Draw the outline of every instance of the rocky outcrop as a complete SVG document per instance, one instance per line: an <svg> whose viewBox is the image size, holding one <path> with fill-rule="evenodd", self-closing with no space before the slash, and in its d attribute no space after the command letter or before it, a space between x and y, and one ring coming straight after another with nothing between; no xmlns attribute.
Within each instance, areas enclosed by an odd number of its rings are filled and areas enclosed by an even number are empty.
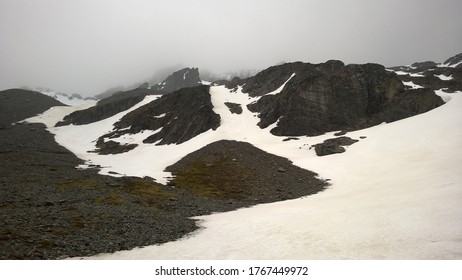
<svg viewBox="0 0 462 280"><path fill-rule="evenodd" d="M398 66L389 68L397 73L402 81L409 85L408 88L413 88L422 87L429 88L433 90L443 90L446 92L451 93L457 91L462 91L462 53L448 59L443 63L439 64L429 61L425 62L413 63L412 65L404 66Z"/></svg>
<svg viewBox="0 0 462 280"><path fill-rule="evenodd" d="M126 133L134 134L146 130L157 131L143 141L146 143L154 143L158 141L157 145L177 143L178 144L186 141L210 129L216 129L220 124L220 116L214 112L208 85L191 88L186 88L164 95L160 98L127 114L118 122L114 125L115 129L119 131L119 136Z"/></svg>
<svg viewBox="0 0 462 280"><path fill-rule="evenodd" d="M400 110L406 110L399 115L410 116L416 112L425 112L444 103L436 94L432 99L427 91L424 97L418 92L405 90L403 84L396 74L385 70L383 66L375 64L353 65L345 65L339 61L329 61L321 64L293 63L271 67L255 76L244 81L243 90L252 96L262 96L258 101L249 105L249 110L258 113L260 118L259 126L264 129L277 121L277 126L270 131L274 134L284 136L318 135L330 131L343 130L348 131L360 129L381 123L397 120L395 116L385 113L394 110L390 107L399 106ZM278 88L287 81L280 94L270 95L264 95ZM397 101L411 103L414 107L401 104Z"/></svg>
<svg viewBox="0 0 462 280"><path fill-rule="evenodd" d="M353 144L359 141L345 136L341 137L328 139L324 141L321 143L313 145L314 148L317 156L324 156L338 153L342 153L346 151L344 147L344 146L348 146Z"/></svg>
<svg viewBox="0 0 462 280"><path fill-rule="evenodd" d="M224 104L227 106L231 113L236 114L241 114L243 111L241 105L241 104L234 103L230 102L225 102Z"/></svg>
<svg viewBox="0 0 462 280"><path fill-rule="evenodd" d="M166 93L175 91L184 88L190 87L194 87L203 84L200 77L198 68L185 68L175 72L171 75L166 78L163 82L158 85L158 89Z"/></svg>

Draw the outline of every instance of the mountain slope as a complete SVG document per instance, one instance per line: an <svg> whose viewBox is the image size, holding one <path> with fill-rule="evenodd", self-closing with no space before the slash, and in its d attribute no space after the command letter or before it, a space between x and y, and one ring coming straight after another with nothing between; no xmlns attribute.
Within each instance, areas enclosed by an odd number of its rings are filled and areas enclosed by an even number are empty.
<svg viewBox="0 0 462 280"><path fill-rule="evenodd" d="M455 113L461 102L459 93L449 94L439 90L436 95L431 89L406 89L397 75L378 65L345 65L337 60L321 64L292 63L269 68L250 78L207 87L186 88L163 96L147 96L139 103L110 117L84 125L53 127L66 113L58 108L31 120L45 122L56 136L56 140L84 160L87 166L99 166L100 173L115 176L148 176L163 184L171 184L189 192L216 194L224 190L209 188L218 186L219 180L213 174L229 179L231 194L238 181L242 186L240 195L247 195L246 189L254 179L238 164L251 159L253 151L243 155L232 151L235 141L239 142L239 150L254 148L289 160L302 168L314 171L333 184L325 191L302 200L254 208L207 218L206 229L189 239L156 247L115 254L124 258L274 258L276 254L283 258L329 258L329 254L337 258L459 258L461 228L457 223L455 231L447 230L454 218L462 216L456 205L462 196L458 184L462 178L459 170L460 138L460 120ZM345 153L318 157L315 150L317 145L338 135L340 130L347 130L347 136L354 145L344 147ZM284 166L269 177L264 165L254 163L255 174L263 174L260 179L286 187L298 185L283 178L291 175ZM185 133L196 114L200 120L214 119L211 125L179 141L181 134L167 132L180 126ZM117 153L98 154L94 152L98 145L113 144L132 147ZM243 217L248 215L252 222L262 227L248 234L249 224L241 228ZM255 235L278 248L256 247ZM237 166L236 173L223 173L215 165ZM185 110L198 110L202 108L207 110L190 114L184 119L179 119ZM212 240L216 249L203 248L204 240ZM146 140L155 135L154 144ZM237 174L242 174L244 182L238 180ZM247 246L252 250L238 250ZM441 152L441 144L447 149ZM275 216L274 223L268 219Z"/></svg>
<svg viewBox="0 0 462 280"><path fill-rule="evenodd" d="M389 68L399 75L400 78L408 88L414 88L425 87L434 90L444 89L447 92L454 92L460 90L462 87L462 54L459 54L448 59L443 63L436 63L432 61L414 63L411 65L393 67Z"/></svg>
<svg viewBox="0 0 462 280"><path fill-rule="evenodd" d="M182 88L198 86L202 83L199 76L199 72L197 68L185 68L171 74L161 83L152 86L147 83L142 84L137 88L132 90L121 92L117 92L103 99L99 100L95 106L82 110L76 111L64 117L62 121L57 122L58 127L71 124L80 125L99 121L126 110L143 100L146 95L160 95L172 92Z"/></svg>
<svg viewBox="0 0 462 280"><path fill-rule="evenodd" d="M9 89L11 90L0 91L0 125L8 125L36 115L45 111L54 106L65 106L64 104L51 97L42 94L38 92L20 89Z"/></svg>
<svg viewBox="0 0 462 280"><path fill-rule="evenodd" d="M346 153L317 158L310 152L308 143L317 143L332 137L333 133L315 137L300 138L278 144L269 142L267 137L256 143L254 138L250 139L253 143L269 152L283 154L299 166L316 171L325 178L330 178L331 185L326 191L301 199L261 205L246 209L200 217L200 224L204 229L190 237L161 245L96 256L91 259L462 259L462 211L459 204L462 194L462 141L462 119L459 113L462 102L462 90L448 95L441 90L437 92L447 103L429 112L391 123L347 133L349 137L362 140L348 148Z"/></svg>
<svg viewBox="0 0 462 280"><path fill-rule="evenodd" d="M37 88L33 90L36 91L53 98L64 104L71 106L79 106L87 104L89 104L95 101L95 99L93 98L84 98L80 95L79 94L75 94L69 95L65 93L46 88Z"/></svg>
<svg viewBox="0 0 462 280"><path fill-rule="evenodd" d="M143 177L149 176L163 182L170 176L165 168L188 154L209 144L224 139L243 141L253 144L265 139L269 142L278 142L282 140L279 136L287 136L318 135L329 131L350 130L367 127L376 124L393 121L427 111L443 104L442 99L427 89L406 90L396 75L385 70L383 66L370 64L362 65L345 65L337 60L320 64L296 63L275 66L261 72L256 76L243 81L244 86L235 86L231 89L221 86L187 88L161 96L146 96L143 101L128 109L129 103L122 99L121 107L111 113L121 112L102 120L79 126L66 126L50 129L56 136L57 141L92 164L103 166L102 170L103 174L116 173ZM161 158L147 167L142 164L144 158ZM229 108L229 104L239 107L242 111L239 115ZM55 115L49 118L59 120L63 116ZM110 101L106 106L111 106L116 102ZM174 146L166 145L173 143L180 144ZM55 110L52 114L60 114Z"/></svg>

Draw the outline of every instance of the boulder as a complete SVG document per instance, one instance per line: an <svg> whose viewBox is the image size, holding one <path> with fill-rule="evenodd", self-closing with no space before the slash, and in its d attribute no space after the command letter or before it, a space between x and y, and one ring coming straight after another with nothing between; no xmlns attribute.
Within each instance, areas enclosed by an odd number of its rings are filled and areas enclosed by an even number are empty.
<svg viewBox="0 0 462 280"><path fill-rule="evenodd" d="M342 153L345 152L345 148L342 146L349 146L359 141L344 136L342 137L328 139L321 143L313 145L315 149L317 156L324 156L338 153Z"/></svg>

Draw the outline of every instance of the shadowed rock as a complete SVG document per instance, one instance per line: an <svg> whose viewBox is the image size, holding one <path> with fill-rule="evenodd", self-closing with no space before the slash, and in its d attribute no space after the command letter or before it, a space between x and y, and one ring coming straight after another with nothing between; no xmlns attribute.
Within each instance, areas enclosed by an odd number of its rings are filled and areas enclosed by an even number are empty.
<svg viewBox="0 0 462 280"><path fill-rule="evenodd" d="M342 136L344 137L333 138L325 140L323 143L312 145L315 149L316 154L319 156L324 156L338 153L342 153L345 152L345 148L342 146L349 146L359 141L355 140L348 137Z"/></svg>
<svg viewBox="0 0 462 280"><path fill-rule="evenodd" d="M187 88L165 95L160 98L125 115L120 121L115 124L115 128L119 130L130 127L129 129L125 129L122 133L130 133L134 134L146 130L158 131L144 140L145 143L153 143L159 141L158 145L175 143L178 144L186 141L210 129L215 130L220 124L220 116L214 112L209 91L209 86L201 86L193 88Z"/></svg>
<svg viewBox="0 0 462 280"><path fill-rule="evenodd" d="M255 76L244 81L243 91L252 96L263 96L256 102L247 106L249 110L259 113L260 121L258 125L263 129L276 122L277 126L270 131L275 135L285 136L318 135L329 131L344 130L349 131L369 127L384 122L389 122L421 112L430 110L443 104L441 98L430 92L424 93L405 90L403 84L396 74L385 70L383 66L375 64L353 65L345 65L339 61L329 61L321 64L293 63L271 67ZM296 74L286 84L280 93L275 95L263 95L276 89L289 79L292 74ZM388 112L400 111L399 117ZM399 109L390 108L398 105Z"/></svg>

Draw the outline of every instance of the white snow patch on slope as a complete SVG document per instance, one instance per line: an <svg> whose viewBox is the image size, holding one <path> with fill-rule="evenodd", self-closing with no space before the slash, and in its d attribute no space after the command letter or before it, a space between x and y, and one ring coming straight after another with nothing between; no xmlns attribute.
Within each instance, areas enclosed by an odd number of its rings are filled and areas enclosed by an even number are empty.
<svg viewBox="0 0 462 280"><path fill-rule="evenodd" d="M439 75L434 75L437 77L442 80L451 80L453 79L452 75L448 76L446 76L443 74Z"/></svg>
<svg viewBox="0 0 462 280"><path fill-rule="evenodd" d="M43 94L51 97L66 105L72 106L93 105L97 102L94 100L88 99L84 99L76 97L70 96L67 94L49 89L45 88L37 88L33 90Z"/></svg>
<svg viewBox="0 0 462 280"><path fill-rule="evenodd" d="M279 88L273 91L266 94L264 95L275 95L280 93L285 86L296 74L294 72L288 79L287 81L282 84Z"/></svg>
<svg viewBox="0 0 462 280"><path fill-rule="evenodd" d="M45 124L49 128L54 127L57 122L62 121L65 116L75 111L82 110L86 109L95 105L96 105L96 101L78 106L56 106L52 107L46 111L38 115L24 120L25 122L36 123L41 123Z"/></svg>
<svg viewBox="0 0 462 280"><path fill-rule="evenodd" d="M425 76L421 73L414 73L402 71L393 71L398 75L408 75L412 77L423 77Z"/></svg>
<svg viewBox="0 0 462 280"><path fill-rule="evenodd" d="M416 84L411 81L407 82L403 82L404 85L409 86L413 89L415 89L424 88L421 86Z"/></svg>
<svg viewBox="0 0 462 280"><path fill-rule="evenodd" d="M186 76L189 72L189 70L188 70L184 73L183 78L185 80L186 80Z"/></svg>
<svg viewBox="0 0 462 280"><path fill-rule="evenodd" d="M55 140L61 145L67 148L78 157L88 162L88 164L99 164L105 167L100 172L107 175L110 170L121 174L125 174L124 169L119 165L138 166L131 162L120 162L120 159L114 155L106 156L88 152L96 149L96 142L99 137L113 130L113 124L122 118L126 114L160 97L161 96L146 96L143 101L125 111L119 113L113 116L94 123L83 125L71 125L59 127L54 127L54 124L62 119L66 115L73 111L66 107L56 107L52 108L41 115L27 120L29 122L42 122L46 124L49 131L55 135ZM133 175L143 177L142 173L139 172ZM140 140L136 136L134 139ZM136 160L132 158L133 162Z"/></svg>
<svg viewBox="0 0 462 280"><path fill-rule="evenodd" d="M397 75L409 75L409 73L408 72L400 71L394 71ZM394 70L390 70L392 71Z"/></svg>
<svg viewBox="0 0 462 280"><path fill-rule="evenodd" d="M156 118L162 118L166 116L166 113L161 114L153 117Z"/></svg>
<svg viewBox="0 0 462 280"><path fill-rule="evenodd" d="M449 63L445 64L442 63L437 66L439 67L446 67L455 68L459 65L462 64L462 61L460 61L458 62L453 64Z"/></svg>

